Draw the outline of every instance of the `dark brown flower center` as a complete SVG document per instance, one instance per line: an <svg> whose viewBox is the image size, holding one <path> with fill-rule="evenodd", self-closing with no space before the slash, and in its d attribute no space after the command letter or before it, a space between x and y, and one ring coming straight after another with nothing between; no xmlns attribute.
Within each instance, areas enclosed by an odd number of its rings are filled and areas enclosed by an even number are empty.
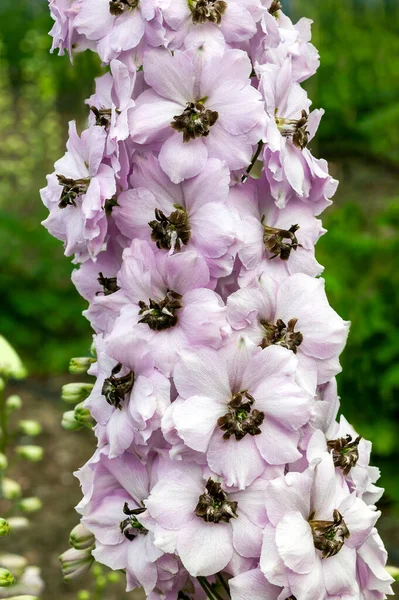
<svg viewBox="0 0 399 600"><path fill-rule="evenodd" d="M268 12L272 15L275 16L278 11L282 9L282 3L278 0L273 0Z"/></svg>
<svg viewBox="0 0 399 600"><path fill-rule="evenodd" d="M182 306L181 300L182 296L174 291L168 291L164 299L158 302L150 299L148 305L142 301L139 302L140 309L139 313L142 317L139 321L139 323L146 323L153 330L157 331L169 329L177 324L178 320L177 312Z"/></svg>
<svg viewBox="0 0 399 600"><path fill-rule="evenodd" d="M323 558L334 556L340 551L346 539L350 537L350 533L342 516L337 509L333 511L333 521L313 520L314 513L310 516L309 523L311 527L315 547L322 552Z"/></svg>
<svg viewBox="0 0 399 600"><path fill-rule="evenodd" d="M146 510L144 507L136 509L131 510L127 502L125 502L123 510L124 514L128 516L127 518L120 523L120 530L123 534L129 541L133 541L138 535L146 535L149 531L138 521L136 516L142 514Z"/></svg>
<svg viewBox="0 0 399 600"><path fill-rule="evenodd" d="M348 475L352 467L356 466L359 458L358 446L361 439L360 435L352 441L352 435L347 435L346 437L328 441L327 446L332 455L334 464L337 467L341 468L345 476Z"/></svg>
<svg viewBox="0 0 399 600"><path fill-rule="evenodd" d="M235 394L230 402L228 403L229 411L224 415L218 419L217 423L220 429L225 432L222 438L228 440L233 434L238 442L248 434L253 436L261 434L260 426L264 420L264 413L252 408L256 400L245 390Z"/></svg>
<svg viewBox="0 0 399 600"><path fill-rule="evenodd" d="M190 241L191 233L187 212L182 207L175 205L176 210L171 213L168 217L158 208L155 209L155 220L149 222L149 225L152 230L151 238L156 244L159 249L171 249L181 251L182 245L186 245Z"/></svg>
<svg viewBox="0 0 399 600"><path fill-rule="evenodd" d="M279 117L275 117L278 128L282 136L291 138L295 147L302 150L307 146L309 133L307 130L308 116L306 111L302 109L302 116L299 120L291 119L287 119Z"/></svg>
<svg viewBox="0 0 399 600"><path fill-rule="evenodd" d="M106 296L114 293L121 289L120 288L117 284L117 278L115 277L109 278L104 276L102 272L100 272L98 277L97 280L99 283L103 288L103 294ZM102 292L97 292L96 295L98 295Z"/></svg>
<svg viewBox="0 0 399 600"><path fill-rule="evenodd" d="M68 206L72 206L76 207L76 199L81 196L87 193L88 188L90 183L90 179L79 179L75 180L70 178L63 177L65 176L58 174L57 175L58 182L63 188L58 206L62 209Z"/></svg>
<svg viewBox="0 0 399 600"><path fill-rule="evenodd" d="M130 11L138 7L139 3L139 0L110 0L109 4L109 8L110 12L113 16L118 16L125 12Z"/></svg>
<svg viewBox="0 0 399 600"><path fill-rule="evenodd" d="M294 331L297 320L298 319L294 318L289 321L287 326L281 319L277 320L276 324L270 321L261 320L261 324L265 332L265 334L260 344L261 348L265 348L272 345L278 345L291 350L296 354L297 353L297 349L301 344L303 340L303 335L299 332Z"/></svg>
<svg viewBox="0 0 399 600"><path fill-rule="evenodd" d="M111 109L107 109L105 108L99 109L94 106L90 106L90 109L93 113L96 119L95 124L95 125L103 127L106 129L108 128L111 122L112 111Z"/></svg>
<svg viewBox="0 0 399 600"><path fill-rule="evenodd" d="M221 484L209 478L206 485L206 490L200 497L195 512L197 516L208 522L217 523L222 522L227 523L233 518L237 518L237 513L238 503L229 501L226 492L221 488Z"/></svg>
<svg viewBox="0 0 399 600"><path fill-rule="evenodd" d="M219 116L218 112L209 110L205 108L204 104L207 98L203 98L197 102L189 102L182 114L174 117L171 123L172 128L179 132L183 132L183 141L186 143L196 138L209 136L210 128L215 124Z"/></svg>
<svg viewBox="0 0 399 600"><path fill-rule="evenodd" d="M135 375L131 370L127 375L117 378L116 375L122 370L122 364L118 363L111 371L111 376L104 381L101 392L108 403L116 408L121 410L125 395L131 391L134 385Z"/></svg>
<svg viewBox="0 0 399 600"><path fill-rule="evenodd" d="M299 228L297 224L291 226L289 230L277 229L264 224L264 217L262 217L262 223L264 230L263 240L267 250L272 254L270 260L279 256L282 260L287 261L289 258L292 250L296 251L298 247L303 247L298 242L296 235L295 235Z"/></svg>
<svg viewBox="0 0 399 600"><path fill-rule="evenodd" d="M204 24L206 21L219 25L221 24L222 17L228 7L227 1L221 0L189 0L189 5L192 12L192 20L194 24Z"/></svg>

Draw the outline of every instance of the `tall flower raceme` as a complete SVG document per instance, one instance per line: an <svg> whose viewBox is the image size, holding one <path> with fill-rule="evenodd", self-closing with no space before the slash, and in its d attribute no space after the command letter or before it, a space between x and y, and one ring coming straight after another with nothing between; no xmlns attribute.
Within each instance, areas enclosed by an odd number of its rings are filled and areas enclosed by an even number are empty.
<svg viewBox="0 0 399 600"><path fill-rule="evenodd" d="M78 507L85 546L74 546L64 557L68 578L88 571L93 556L109 568L126 571L127 590L142 586L149 600L252 599L326 600L330 598L382 599L391 592L385 550L375 527L379 514L374 505L383 491L376 486L379 470L369 466L370 447L343 417L336 422L339 406L335 378L350 326L329 306L314 245L325 232L318 216L330 203L338 183L329 175L327 163L311 154L323 110L311 110L311 102L301 85L319 66L318 52L310 42L310 21L302 18L296 25L283 13L281 1L269 0L51 0L54 47L73 53L90 47L109 68L96 82L96 91L88 100L88 128L79 135L72 123L65 157L58 161L41 196L50 212L44 226L64 243L66 256L75 256L74 284L89 304L86 314L94 330L93 357L72 359L72 371L94 375L97 383L66 386L63 396L77 407L63 416L67 430L93 425L99 448L78 474L84 497Z"/></svg>

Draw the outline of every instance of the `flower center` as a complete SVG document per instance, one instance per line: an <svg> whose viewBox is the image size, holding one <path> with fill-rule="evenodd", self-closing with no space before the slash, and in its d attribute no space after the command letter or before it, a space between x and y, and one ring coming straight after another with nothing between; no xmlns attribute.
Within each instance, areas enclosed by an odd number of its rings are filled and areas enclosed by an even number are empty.
<svg viewBox="0 0 399 600"><path fill-rule="evenodd" d="M306 111L302 109L302 116L299 120L291 119L287 119L275 116L277 126L282 136L291 138L295 147L302 150L307 146L309 133L307 130L308 116Z"/></svg>
<svg viewBox="0 0 399 600"><path fill-rule="evenodd" d="M175 313L182 307L181 300L182 296L176 292L168 290L167 294L163 300L159 302L149 299L149 305L142 301L139 302L140 309L139 314L143 316L139 321L139 323L146 323L152 330L159 331L168 329L176 325L178 321L178 317Z"/></svg>
<svg viewBox="0 0 399 600"><path fill-rule="evenodd" d="M217 423L220 429L225 432L222 438L228 440L233 434L238 442L248 434L255 436L261 433L260 425L264 422L264 413L252 408L256 400L245 390L235 394L232 399L228 404L229 410L226 414L218 419Z"/></svg>
<svg viewBox="0 0 399 600"><path fill-rule="evenodd" d="M189 102L182 114L174 117L171 123L172 128L179 132L183 132L183 141L186 143L193 139L201 137L205 137L209 135L210 129L216 122L219 116L218 112L209 110L205 108L204 104L207 98L203 98L197 102Z"/></svg>
<svg viewBox="0 0 399 600"><path fill-rule="evenodd" d="M76 199L82 195L86 194L90 183L90 179L79 179L75 180L73 179L67 178L62 175L57 174L58 183L63 187L59 204L58 205L60 209L66 208L68 205L76 207Z"/></svg>
<svg viewBox="0 0 399 600"><path fill-rule="evenodd" d="M99 283L103 288L103 294L106 296L114 293L121 289L120 288L117 284L117 278L115 277L110 278L104 277L103 273L101 271L98 276L97 280ZM96 295L98 295L102 292L97 292Z"/></svg>
<svg viewBox="0 0 399 600"><path fill-rule="evenodd" d="M113 16L118 16L125 12L130 11L138 7L139 3L139 0L110 0L109 4L109 8L110 12Z"/></svg>
<svg viewBox="0 0 399 600"><path fill-rule="evenodd" d="M162 249L175 250L180 251L181 247L189 242L191 235L187 212L180 206L174 205L176 209L168 217L158 208L155 209L155 220L149 222L149 225L152 230L151 238L156 244L158 248Z"/></svg>
<svg viewBox="0 0 399 600"><path fill-rule="evenodd" d="M129 541L133 541L138 535L146 535L149 531L137 520L136 515L142 514L146 510L144 507L132 510L129 507L128 503L126 502L123 509L124 514L128 516L128 517L120 523L120 530L123 534Z"/></svg>
<svg viewBox="0 0 399 600"><path fill-rule="evenodd" d="M273 0L268 12L272 15L275 16L278 11L282 9L282 3L278 0Z"/></svg>
<svg viewBox="0 0 399 600"><path fill-rule="evenodd" d="M192 20L194 24L204 24L206 21L219 25L221 24L222 17L228 7L227 1L221 0L188 0L189 5L192 13Z"/></svg>
<svg viewBox="0 0 399 600"><path fill-rule="evenodd" d="M301 344L303 340L303 335L299 332L295 332L294 329L298 319L294 318L289 321L287 326L280 318L275 324L269 321L261 321L261 324L265 331L265 334L260 344L263 349L272 345L278 345L291 350L296 354L297 353L297 349Z"/></svg>
<svg viewBox="0 0 399 600"><path fill-rule="evenodd" d="M199 500L195 510L196 515L207 522L217 523L222 522L227 523L233 518L237 518L237 513L238 503L229 501L227 495L221 487L220 483L216 482L209 478L206 485L206 492L199 496Z"/></svg>
<svg viewBox="0 0 399 600"><path fill-rule="evenodd" d="M322 551L323 558L334 556L340 551L346 539L350 537L350 533L342 516L338 510L333 510L333 521L313 520L314 512L310 517L309 521L312 531L314 545L318 550Z"/></svg>
<svg viewBox="0 0 399 600"><path fill-rule="evenodd" d="M264 229L263 240L267 250L272 254L270 260L279 256L282 260L287 261L289 258L292 250L296 251L298 247L303 247L298 242L296 235L295 235L299 228L297 224L291 226L289 230L277 229L264 224L264 215L261 221Z"/></svg>
<svg viewBox="0 0 399 600"><path fill-rule="evenodd" d="M94 106L90 106L90 109L93 113L96 119L95 124L95 125L103 127L106 129L109 127L111 121L112 111L111 109L107 109L103 108L102 109L98 109Z"/></svg>
<svg viewBox="0 0 399 600"><path fill-rule="evenodd" d="M118 409L122 410L122 402L124 401L125 395L131 391L133 387L135 377L134 372L130 371L127 375L117 378L116 375L122 370L122 364L118 363L111 371L111 376L104 381L101 392L108 403Z"/></svg>
<svg viewBox="0 0 399 600"><path fill-rule="evenodd" d="M328 450L332 453L333 461L335 466L341 468L345 476L348 475L352 467L356 466L359 458L358 446L362 436L358 436L353 442L351 434L346 436L346 437L328 441L327 444Z"/></svg>

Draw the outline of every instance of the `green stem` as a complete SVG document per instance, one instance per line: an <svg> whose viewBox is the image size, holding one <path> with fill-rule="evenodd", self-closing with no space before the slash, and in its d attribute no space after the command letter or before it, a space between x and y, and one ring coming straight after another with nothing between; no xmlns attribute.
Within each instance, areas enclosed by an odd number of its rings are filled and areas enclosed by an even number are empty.
<svg viewBox="0 0 399 600"><path fill-rule="evenodd" d="M223 577L221 573L218 573L216 577L217 577L224 589L227 593L229 598L230 598L230 590L228 585Z"/></svg>
<svg viewBox="0 0 399 600"><path fill-rule="evenodd" d="M264 143L261 139L258 144L258 147L253 157L249 166L246 171L246 174L243 175L241 181L244 182L247 180L249 175L256 163L257 159L258 159L264 145Z"/></svg>
<svg viewBox="0 0 399 600"><path fill-rule="evenodd" d="M212 588L210 583L209 582L206 577L197 577L197 579L203 589L207 595L208 599L211 600L224 600L217 591Z"/></svg>

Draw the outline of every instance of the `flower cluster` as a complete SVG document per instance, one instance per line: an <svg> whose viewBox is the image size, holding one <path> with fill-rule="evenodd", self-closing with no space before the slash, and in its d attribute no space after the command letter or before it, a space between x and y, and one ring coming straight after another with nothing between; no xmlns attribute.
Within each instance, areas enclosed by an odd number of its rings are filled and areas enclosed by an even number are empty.
<svg viewBox="0 0 399 600"><path fill-rule="evenodd" d="M304 18L294 25L276 0L51 0L54 46L70 53L90 47L110 68L96 83L96 92L88 99L89 127L79 136L72 122L66 155L56 163L41 196L50 213L44 224L61 241L77 266L72 280L89 305L86 314L94 330L95 361L83 358L74 363L97 378L89 396L68 421L94 417L98 449L78 474L84 496L77 508L83 525L94 537L94 559L114 569L126 571L127 591L142 586L149 600L193 600L222 598L227 593L233 600L268 599L326 600L334 598L380 600L390 591L390 579L385 570L386 555L375 526L379 514L374 505L383 492L376 485L378 470L369 466L370 443L361 438L344 418L336 422L339 405L335 381L349 326L329 305L314 247L324 230L317 216L330 204L337 185L323 159L314 158L311 148L323 111L310 109L311 102L301 84L316 71L320 57L310 41L310 21ZM88 384L70 393L81 402Z"/></svg>

